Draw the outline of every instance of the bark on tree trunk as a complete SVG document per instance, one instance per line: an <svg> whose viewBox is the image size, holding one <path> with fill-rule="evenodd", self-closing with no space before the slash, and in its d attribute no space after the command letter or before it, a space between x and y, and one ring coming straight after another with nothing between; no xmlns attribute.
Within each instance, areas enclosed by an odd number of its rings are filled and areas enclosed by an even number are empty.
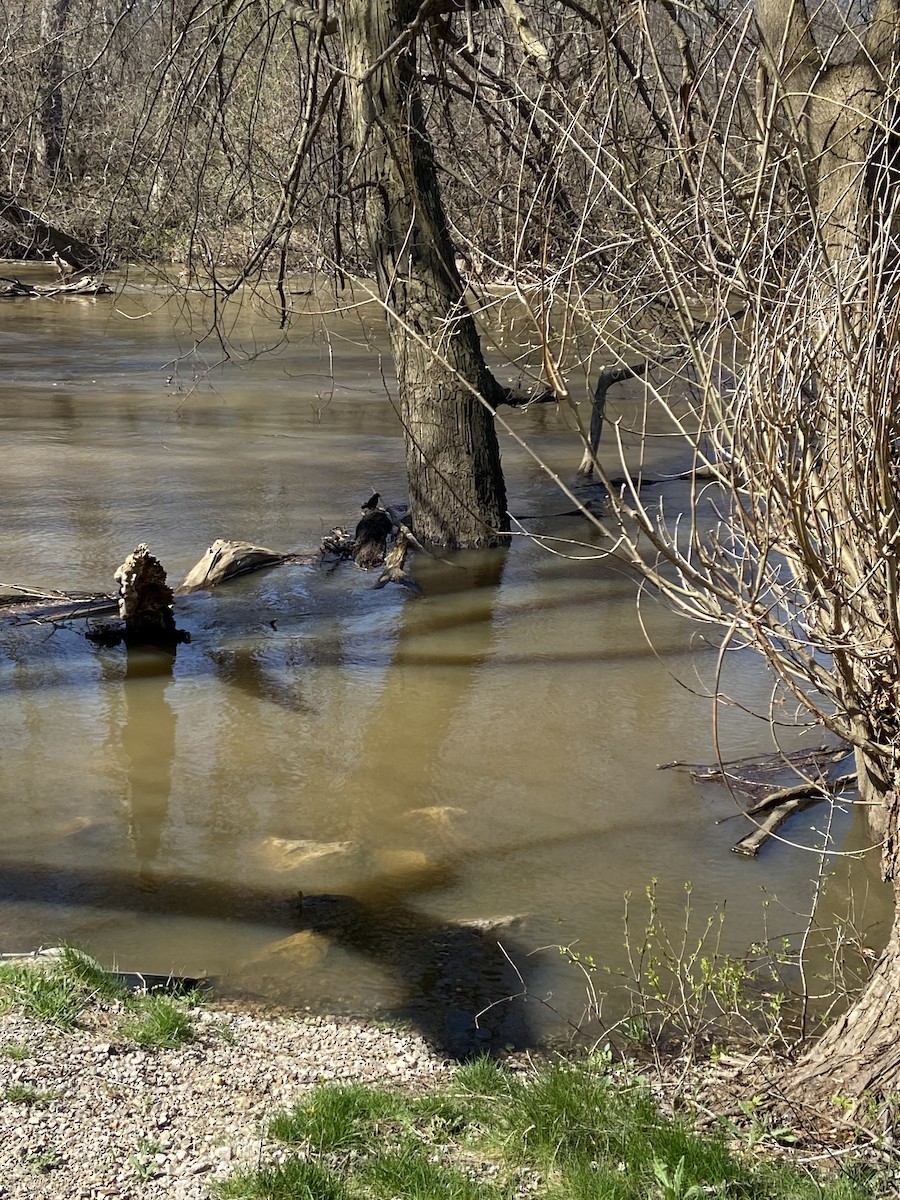
<svg viewBox="0 0 900 1200"><path fill-rule="evenodd" d="M343 0L340 32L348 69L348 87L360 185L363 190L366 229L381 299L385 306L398 381L401 420L405 431L410 503L414 531L420 540L441 545L467 547L497 545L509 529L505 489L492 410L500 400L500 388L484 364L477 330L467 308L440 197L433 154L418 93L414 35L388 51L417 16L418 5L410 0Z"/></svg>
<svg viewBox="0 0 900 1200"><path fill-rule="evenodd" d="M864 753L856 752L861 799L872 806L869 811L886 836L882 871L893 884L895 899L894 921L889 940L869 982L850 1007L804 1055L786 1080L787 1090L808 1101L829 1103L836 1095L854 1100L853 1115L868 1125L879 1124L885 1116L893 1123L895 1115L888 1106L895 1102L900 1074L900 1041L897 1036L900 1020L900 880L897 869L896 832L898 828L898 793L887 781L879 764L872 763Z"/></svg>
<svg viewBox="0 0 900 1200"><path fill-rule="evenodd" d="M41 34L43 47L42 80L39 132L39 154L43 167L50 176L55 175L62 165L63 147L63 99L62 88L64 73L63 47L71 0L43 0L41 8Z"/></svg>
<svg viewBox="0 0 900 1200"><path fill-rule="evenodd" d="M884 1108L896 1094L900 1068L900 1041L896 1035L900 1023L900 990L896 987L900 974L900 922L895 920L889 942L868 985L849 1010L832 1025L804 1056L789 1078L787 1090L808 1101L823 1104L845 1097L854 1100L853 1117L859 1116L866 1125L878 1125L886 1115L893 1124L894 1115Z"/></svg>

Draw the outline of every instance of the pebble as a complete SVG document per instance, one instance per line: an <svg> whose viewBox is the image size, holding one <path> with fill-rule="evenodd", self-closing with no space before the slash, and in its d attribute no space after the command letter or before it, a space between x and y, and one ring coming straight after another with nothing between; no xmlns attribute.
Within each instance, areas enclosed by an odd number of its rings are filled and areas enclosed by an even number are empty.
<svg viewBox="0 0 900 1200"><path fill-rule="evenodd" d="M211 1009L195 1013L198 1041L176 1050L142 1050L116 1040L115 1028L97 1029L103 1018L92 1016L92 1027L63 1033L13 1011L0 1012L0 1200L96 1200L128 1196L128 1200L208 1200L216 1181L283 1149L265 1140L265 1124L277 1109L289 1105L322 1080L421 1087L449 1076L452 1064L434 1053L424 1039L357 1021L309 1016L267 1018ZM40 1106L4 1098L11 1085L27 1085L48 1096Z"/></svg>

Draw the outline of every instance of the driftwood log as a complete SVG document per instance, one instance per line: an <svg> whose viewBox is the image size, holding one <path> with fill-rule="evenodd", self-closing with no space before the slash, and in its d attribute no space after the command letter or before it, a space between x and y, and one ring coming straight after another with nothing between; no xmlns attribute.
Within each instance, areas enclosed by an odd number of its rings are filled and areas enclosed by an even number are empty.
<svg viewBox="0 0 900 1200"><path fill-rule="evenodd" d="M246 541L217 539L173 591L168 585L164 568L142 542L115 572L117 595L101 593L75 594L0 583L0 620L11 624L64 622L69 620L109 616L118 613L125 629L102 628L87 635L99 643L161 644L167 646L189 638L175 627L174 600L177 596L211 588L256 570L292 563L309 566L328 560L352 559L365 569L382 567L375 589L394 582L419 595L422 591L404 568L410 546L423 550L408 528L398 521L392 510L381 507L378 493L363 506L363 515L353 536L338 528L323 539L318 553L284 554Z"/></svg>
<svg viewBox="0 0 900 1200"><path fill-rule="evenodd" d="M203 556L191 570L176 590L175 595L187 594L198 590L211 588L231 579L266 567L280 565L290 557L244 541L232 541L217 539L207 550Z"/></svg>
<svg viewBox="0 0 900 1200"><path fill-rule="evenodd" d="M760 849L791 815L826 799L832 798L842 789L856 783L856 774L844 774L825 782L810 782L778 790L747 810L745 814L748 818L763 817L754 829L739 840L732 848L731 852L748 857L756 857Z"/></svg>
<svg viewBox="0 0 900 1200"><path fill-rule="evenodd" d="M340 559L351 559L362 569L383 568L375 587L380 588L391 582L400 584L414 591L420 590L403 568L413 538L408 529L397 521L393 511L381 506L380 494L376 493L362 508L362 516L352 537L342 529L336 528L323 539L318 554L285 554L244 541L219 539L212 544L175 590L175 595L183 595L217 586L229 580L251 572L288 563L310 565L328 556Z"/></svg>
<svg viewBox="0 0 900 1200"><path fill-rule="evenodd" d="M2 585L0 592L0 620L7 620L13 623L31 623L40 624L66 621L71 619L113 615L119 610L116 598L106 593L78 593L50 592L14 585Z"/></svg>
<svg viewBox="0 0 900 1200"><path fill-rule="evenodd" d="M27 297L53 297L59 295L70 295L91 296L111 293L111 289L96 277L92 275L85 275L70 282L62 281L47 285L27 283L17 279L0 277L0 299L13 299Z"/></svg>

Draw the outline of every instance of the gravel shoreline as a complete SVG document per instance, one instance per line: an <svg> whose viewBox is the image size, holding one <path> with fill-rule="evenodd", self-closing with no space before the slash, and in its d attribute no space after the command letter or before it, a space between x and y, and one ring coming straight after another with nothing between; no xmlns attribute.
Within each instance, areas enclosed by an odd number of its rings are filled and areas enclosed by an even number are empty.
<svg viewBox="0 0 900 1200"><path fill-rule="evenodd" d="M414 1033L350 1019L302 1015L265 1017L206 1007L192 1011L197 1040L174 1050L144 1048L116 1038L117 1014L93 1009L75 1032L63 1032L13 1011L0 1012L0 1199L8 1200L206 1200L213 1182L236 1170L285 1153L284 1147L264 1139L265 1120L318 1082L351 1080L416 1088L444 1081L454 1069L451 1061L435 1054L423 1038ZM41 1104L12 1099L19 1088L44 1093Z"/></svg>

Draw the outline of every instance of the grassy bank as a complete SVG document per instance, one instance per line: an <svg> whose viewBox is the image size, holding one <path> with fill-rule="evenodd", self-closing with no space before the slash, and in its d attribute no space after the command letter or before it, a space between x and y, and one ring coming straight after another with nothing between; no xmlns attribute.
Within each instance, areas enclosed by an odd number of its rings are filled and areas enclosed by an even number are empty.
<svg viewBox="0 0 900 1200"><path fill-rule="evenodd" d="M145 1047L172 1048L193 1040L194 1030L188 1012L202 997L192 990L178 996L142 989L131 992L114 973L106 971L87 955L72 947L64 947L50 957L0 962L0 1005L16 1007L29 1016L65 1031L75 1028L82 1015L94 1004L113 1006L119 1015L116 1031L124 1039Z"/></svg>
<svg viewBox="0 0 900 1200"><path fill-rule="evenodd" d="M790 1139L790 1131L760 1128L751 1134L722 1119L700 1133L687 1118L664 1114L644 1077L613 1066L608 1056L597 1055L577 1062L558 1062L516 1072L485 1059L461 1067L448 1087L421 1095L355 1086L321 1086L272 1120L267 1133L292 1148L285 1158L235 1176L217 1190L231 1200L501 1200L530 1196L558 1200L698 1200L702 1197L740 1197L747 1200L851 1200L896 1194L888 1177L856 1164L833 1165L827 1173L778 1159L778 1139Z"/></svg>
<svg viewBox="0 0 900 1200"><path fill-rule="evenodd" d="M754 1200L853 1200L898 1194L891 1150L845 1137L843 1143L817 1144L769 1115L752 1099L727 1102L728 1112L716 1112L714 1103L673 1103L658 1075L648 1076L605 1051L547 1062L519 1061L507 1066L482 1058L427 1086L368 1086L354 1081L295 1088L287 1092L293 1106L260 1118L251 1132L262 1156L254 1169L234 1169L228 1178L209 1179L206 1194L234 1200L522 1200L701 1200L701 1196ZM208 1053L194 1026L200 997L126 992L120 981L78 951L66 949L50 959L0 964L0 1011L13 1009L64 1034L94 1026L148 1052L161 1075L174 1051L189 1044L199 1056ZM7 1086L0 1102L24 1110L51 1108L69 1088L57 1081L58 1094L36 1077ZM0 1050L11 1061L29 1058L36 1047L6 1043ZM152 1179L154 1163L142 1156L142 1178ZM278 1051L279 1026L273 1024L270 1054ZM137 1131L149 1146L153 1130L139 1125ZM195 1112L194 1126L206 1118Z"/></svg>

